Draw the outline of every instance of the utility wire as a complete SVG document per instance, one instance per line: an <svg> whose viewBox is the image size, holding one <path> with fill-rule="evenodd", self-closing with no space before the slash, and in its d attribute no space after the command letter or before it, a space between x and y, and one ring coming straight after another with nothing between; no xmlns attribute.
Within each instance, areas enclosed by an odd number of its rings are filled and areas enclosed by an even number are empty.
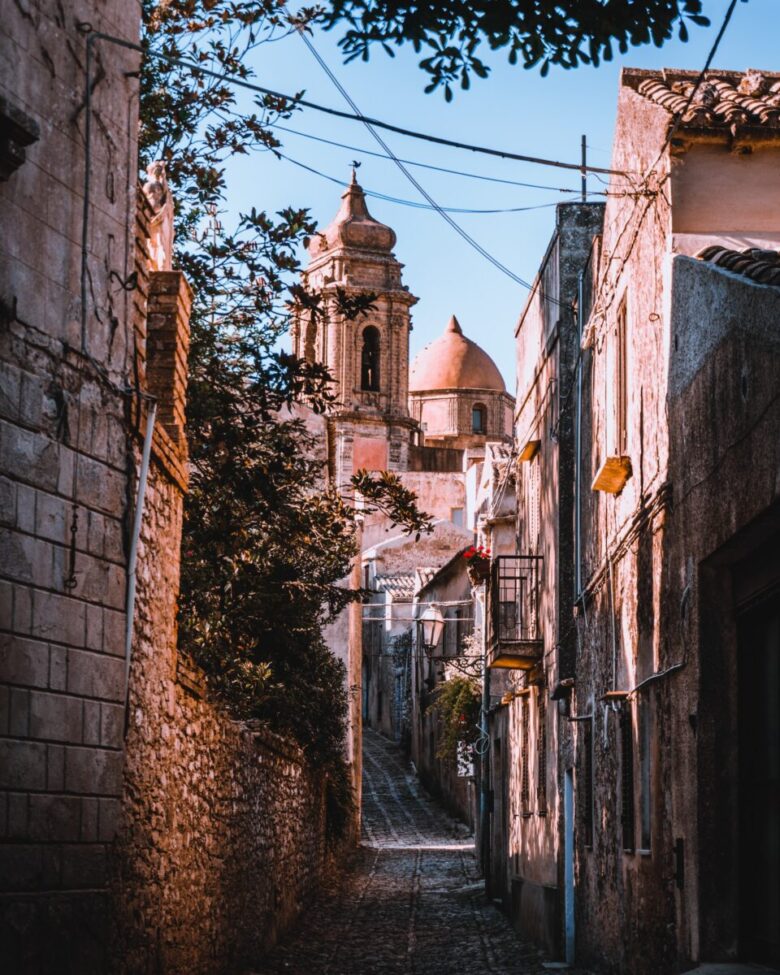
<svg viewBox="0 0 780 975"><path fill-rule="evenodd" d="M512 160L582 172L589 172L625 176L626 172L607 168L564 162L465 143L408 129L362 115L358 110L351 113L327 107L296 96L282 93L231 75L215 71L189 60L172 56L103 32L94 30L89 22L80 22L77 26L81 33L88 34L96 39L108 41L124 48L137 51L146 57L156 58L246 90L265 95L333 116L395 132L408 137L455 148Z"/></svg>
<svg viewBox="0 0 780 975"><path fill-rule="evenodd" d="M558 206L555 202L520 207L508 208L483 209L456 207L440 207L441 210L450 213L473 214L495 214L523 212ZM437 209L425 203L395 197L376 191L368 190L363 188L365 195L387 202L425 210L433 210ZM307 171L342 187L345 180L324 173L309 165L293 158L275 148L272 152L280 158Z"/></svg>
<svg viewBox="0 0 780 975"><path fill-rule="evenodd" d="M400 161L408 165L416 167L477 180L519 187L551 191L566 194L580 194L581 190L553 186L546 184L537 184L468 172L402 158ZM391 156L384 153L353 146L312 134L300 131L278 123L272 123L271 127L297 136L372 157L394 161ZM589 191L590 195L608 195L603 191Z"/></svg>
<svg viewBox="0 0 780 975"><path fill-rule="evenodd" d="M386 153L390 156L407 179L458 235L495 267L522 287L533 292L536 287L518 275L494 257L461 227L431 196L409 171L375 129L370 120L365 119L364 124L369 132ZM312 54L345 100L357 115L361 115L359 108L316 49L301 27L299 35ZM551 296L545 296L552 304L569 307Z"/></svg>

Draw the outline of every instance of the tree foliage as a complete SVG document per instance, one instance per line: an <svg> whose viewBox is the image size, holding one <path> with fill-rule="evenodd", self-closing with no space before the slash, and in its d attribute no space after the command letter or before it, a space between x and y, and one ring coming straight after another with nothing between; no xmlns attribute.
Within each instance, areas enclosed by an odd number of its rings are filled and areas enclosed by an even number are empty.
<svg viewBox="0 0 780 975"><path fill-rule="evenodd" d="M522 63L527 69L539 65L544 76L552 65L570 68L612 59L615 48L624 54L629 47L650 43L660 46L677 31L681 40L688 40L687 22L708 26L709 20L702 14L703 0L530 0L432 0L426 4L413 0L331 0L317 17L328 29L346 24L346 31L339 43L348 61L357 58L368 60L372 48L379 44L392 57L393 47L411 43L416 53L426 52L419 66L431 76L426 92L443 87L446 100L451 100L455 83L467 90L473 75L485 79L490 69L480 56L483 43L492 51L507 49L509 64Z"/></svg>
<svg viewBox="0 0 780 975"><path fill-rule="evenodd" d="M481 689L478 679L466 676L452 676L437 687L433 703L428 707L428 712L437 716L440 730L437 757L451 761L455 760L459 743L473 744L479 736L479 725L481 706Z"/></svg>
<svg viewBox="0 0 780 975"><path fill-rule="evenodd" d="M334 396L326 369L279 351L278 341L297 311L315 317L324 313L321 297L301 288L297 252L316 227L306 210L287 209L273 214L251 207L226 228L219 210L227 193L225 165L233 155L278 148L271 124L295 111L295 103L267 97L240 101L233 85L148 55L141 76L141 166L162 158L175 201L176 261L193 286L187 425L191 473L183 533L179 637L236 716L265 718L278 731L292 734L313 759L328 767L330 780L343 792L342 762L346 698L344 668L325 647L321 627L358 595L340 585L356 552L354 504L327 485L317 446L295 404L303 401L312 415L323 411ZM312 11L298 11L295 21L276 0L143 0L144 43L148 51L186 59L233 78L251 77L247 59L252 51L311 17ZM356 482L373 503L415 532L428 524L396 478L362 473ZM372 297L338 294L334 312L349 319L370 311Z"/></svg>

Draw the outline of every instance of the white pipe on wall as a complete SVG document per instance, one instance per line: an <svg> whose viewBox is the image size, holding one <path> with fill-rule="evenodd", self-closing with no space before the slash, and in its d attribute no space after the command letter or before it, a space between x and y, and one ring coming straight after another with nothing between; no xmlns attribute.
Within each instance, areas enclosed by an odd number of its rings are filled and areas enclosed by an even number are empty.
<svg viewBox="0 0 780 975"><path fill-rule="evenodd" d="M138 544L140 538L153 434L157 405L155 401L151 401L148 409L145 436L143 446L130 548L127 571L126 623L125 638L125 698L129 697L129 682L136 588L136 575Z"/></svg>

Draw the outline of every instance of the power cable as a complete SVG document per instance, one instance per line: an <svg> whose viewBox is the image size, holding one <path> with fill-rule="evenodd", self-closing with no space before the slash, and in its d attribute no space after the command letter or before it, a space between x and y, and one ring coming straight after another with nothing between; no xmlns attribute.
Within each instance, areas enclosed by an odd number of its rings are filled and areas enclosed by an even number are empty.
<svg viewBox="0 0 780 975"><path fill-rule="evenodd" d="M393 160L406 178L459 236L491 264L522 287L530 291L535 291L536 287L515 273L491 254L458 224L432 197L410 172L375 129L370 120L366 119L364 125L372 136L382 148ZM301 28L298 33L302 40L344 99L358 116L362 114L354 101L324 60ZM547 301L562 307L569 307L551 296L546 296Z"/></svg>
<svg viewBox="0 0 780 975"><path fill-rule="evenodd" d="M482 181L533 189L546 190L567 194L579 194L580 190L553 186L546 184L537 184L468 172L402 158L401 162L411 166ZM309 133L303 132L278 123L271 123L271 127L297 136L372 157L393 161L392 157L382 153L346 144ZM608 195L603 191L590 191L590 195ZM607 182L597 176L603 184Z"/></svg>
<svg viewBox="0 0 780 975"><path fill-rule="evenodd" d="M581 172L599 173L608 175L627 176L627 172L601 167L595 167L578 163L569 163L466 143L408 129L362 115L359 111L351 113L323 106L305 99L279 92L234 76L212 70L194 62L162 53L104 32L94 30L89 22L80 22L77 26L81 33L90 35L97 40L104 40L127 49L137 51L147 57L152 57L255 93L261 94L333 116L370 125L423 141L501 158Z"/></svg>
<svg viewBox="0 0 780 975"><path fill-rule="evenodd" d="M507 208L484 209L453 207L440 207L443 211L451 213L472 214L480 215L524 212L557 206L557 203L547 203L521 207ZM344 183L342 179L326 174L307 164L293 158L275 148L272 152L280 158L309 172L342 187ZM387 202L425 210L436 210L428 204L391 196L377 191L368 190L363 188L365 195Z"/></svg>

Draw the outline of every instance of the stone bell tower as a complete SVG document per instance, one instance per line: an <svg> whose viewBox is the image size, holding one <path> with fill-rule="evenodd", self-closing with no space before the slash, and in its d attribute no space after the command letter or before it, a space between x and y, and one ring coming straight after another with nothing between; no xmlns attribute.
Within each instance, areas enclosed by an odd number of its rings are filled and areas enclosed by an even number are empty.
<svg viewBox="0 0 780 975"><path fill-rule="evenodd" d="M323 314L314 319L303 314L292 326L293 352L300 357L324 364L337 382L337 401L329 412L328 422L332 451L332 473L338 484L345 485L353 472L361 468L405 471L408 460L408 445L417 425L408 412L410 308L417 300L401 282L402 265L392 252L397 237L392 229L370 216L363 191L353 169L352 178L341 198L341 206L331 225L311 239L309 246L310 263L303 276L307 290L323 294ZM338 289L351 296L373 294L375 309L350 321L336 311L336 296Z"/></svg>

